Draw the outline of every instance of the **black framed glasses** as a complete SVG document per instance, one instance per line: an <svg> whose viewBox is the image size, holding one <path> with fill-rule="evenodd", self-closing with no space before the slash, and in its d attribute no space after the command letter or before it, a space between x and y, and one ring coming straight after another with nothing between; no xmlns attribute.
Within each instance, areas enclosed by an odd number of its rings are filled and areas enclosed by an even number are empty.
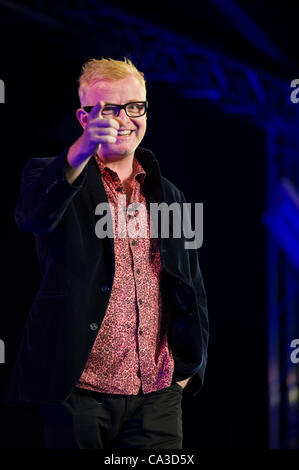
<svg viewBox="0 0 299 470"><path fill-rule="evenodd" d="M128 117L140 117L144 115L147 111L148 107L148 101L140 101L136 102L130 102L126 104L122 105L116 104L107 104L102 108L101 113L104 116L111 116L118 117L120 113L121 109L124 109ZM94 106L86 106L82 108L88 113L92 110Z"/></svg>

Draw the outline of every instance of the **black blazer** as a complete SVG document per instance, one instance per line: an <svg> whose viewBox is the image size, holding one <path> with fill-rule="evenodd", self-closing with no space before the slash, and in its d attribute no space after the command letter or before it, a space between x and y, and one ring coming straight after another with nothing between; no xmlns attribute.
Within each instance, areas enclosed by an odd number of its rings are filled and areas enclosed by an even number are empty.
<svg viewBox="0 0 299 470"><path fill-rule="evenodd" d="M100 216L95 216L95 208L99 202L108 202L99 170L94 158L91 158L83 171L72 185L67 182L65 172L67 150L57 157L45 158L34 158L28 161L23 170L20 193L15 212L15 219L20 230L34 232L37 253L42 274L41 284L29 313L13 374L7 401L62 403L70 394L83 371L102 321L108 304L115 271L113 238L98 239L95 232L95 225ZM169 341L175 360L174 380L182 380L192 375L187 387L196 394L202 387L207 359L208 323L206 297L196 249L184 249L184 238L160 238L158 237L163 267L162 294L171 309L171 321L169 331ZM184 195L174 184L161 176L158 163L151 151L139 147L134 154L146 171L144 189L149 202L184 203Z"/></svg>

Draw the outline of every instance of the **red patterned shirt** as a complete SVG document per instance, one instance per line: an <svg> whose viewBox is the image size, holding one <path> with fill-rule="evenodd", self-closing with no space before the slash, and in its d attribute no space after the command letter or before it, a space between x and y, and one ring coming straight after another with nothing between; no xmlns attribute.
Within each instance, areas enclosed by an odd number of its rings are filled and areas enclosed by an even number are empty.
<svg viewBox="0 0 299 470"><path fill-rule="evenodd" d="M157 239L149 237L150 215L146 205L146 198L142 189L146 174L139 162L133 158L133 172L128 182L130 198L126 201L126 193L117 173L105 166L98 156L95 157L101 172L102 178L114 221L114 238L115 274L109 303L102 323L91 352L77 386L99 392L105 393L137 395L141 385L143 393L149 393L170 386L174 367L173 357L168 344L168 313L162 306L160 286L162 267Z"/></svg>

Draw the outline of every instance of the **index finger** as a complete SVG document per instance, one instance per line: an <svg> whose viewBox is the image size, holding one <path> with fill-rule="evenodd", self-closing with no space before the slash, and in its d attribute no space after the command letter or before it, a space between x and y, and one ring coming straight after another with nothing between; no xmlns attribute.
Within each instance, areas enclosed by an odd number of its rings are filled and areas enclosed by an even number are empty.
<svg viewBox="0 0 299 470"><path fill-rule="evenodd" d="M89 119L100 118L102 118L101 111L104 105L104 103L103 101L99 101L92 109L90 113L89 114Z"/></svg>

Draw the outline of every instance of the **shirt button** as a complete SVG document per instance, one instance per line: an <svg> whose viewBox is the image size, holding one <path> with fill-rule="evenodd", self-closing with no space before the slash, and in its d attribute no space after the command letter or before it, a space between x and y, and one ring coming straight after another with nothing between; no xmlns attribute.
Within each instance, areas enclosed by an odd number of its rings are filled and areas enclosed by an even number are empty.
<svg viewBox="0 0 299 470"><path fill-rule="evenodd" d="M110 287L107 285L102 285L100 289L102 293L106 294L110 292Z"/></svg>
<svg viewBox="0 0 299 470"><path fill-rule="evenodd" d="M117 187L116 190L118 192L122 191L122 188L121 187Z"/></svg>
<svg viewBox="0 0 299 470"><path fill-rule="evenodd" d="M141 305L143 303L142 299L139 299L139 304Z"/></svg>
<svg viewBox="0 0 299 470"><path fill-rule="evenodd" d="M140 269L138 269L140 268L136 269L136 273L139 274L140 274Z"/></svg>
<svg viewBox="0 0 299 470"><path fill-rule="evenodd" d="M134 247L137 243L135 239L132 240L132 244Z"/></svg>
<svg viewBox="0 0 299 470"><path fill-rule="evenodd" d="M143 333L142 329L140 327L139 332L139 334L142 335Z"/></svg>
<svg viewBox="0 0 299 470"><path fill-rule="evenodd" d="M98 324L96 323L91 323L89 327L90 327L90 330L94 331L98 329Z"/></svg>
<svg viewBox="0 0 299 470"><path fill-rule="evenodd" d="M131 207L128 207L127 211L130 212L134 212L138 210L139 204L137 203L133 203L129 206Z"/></svg>

